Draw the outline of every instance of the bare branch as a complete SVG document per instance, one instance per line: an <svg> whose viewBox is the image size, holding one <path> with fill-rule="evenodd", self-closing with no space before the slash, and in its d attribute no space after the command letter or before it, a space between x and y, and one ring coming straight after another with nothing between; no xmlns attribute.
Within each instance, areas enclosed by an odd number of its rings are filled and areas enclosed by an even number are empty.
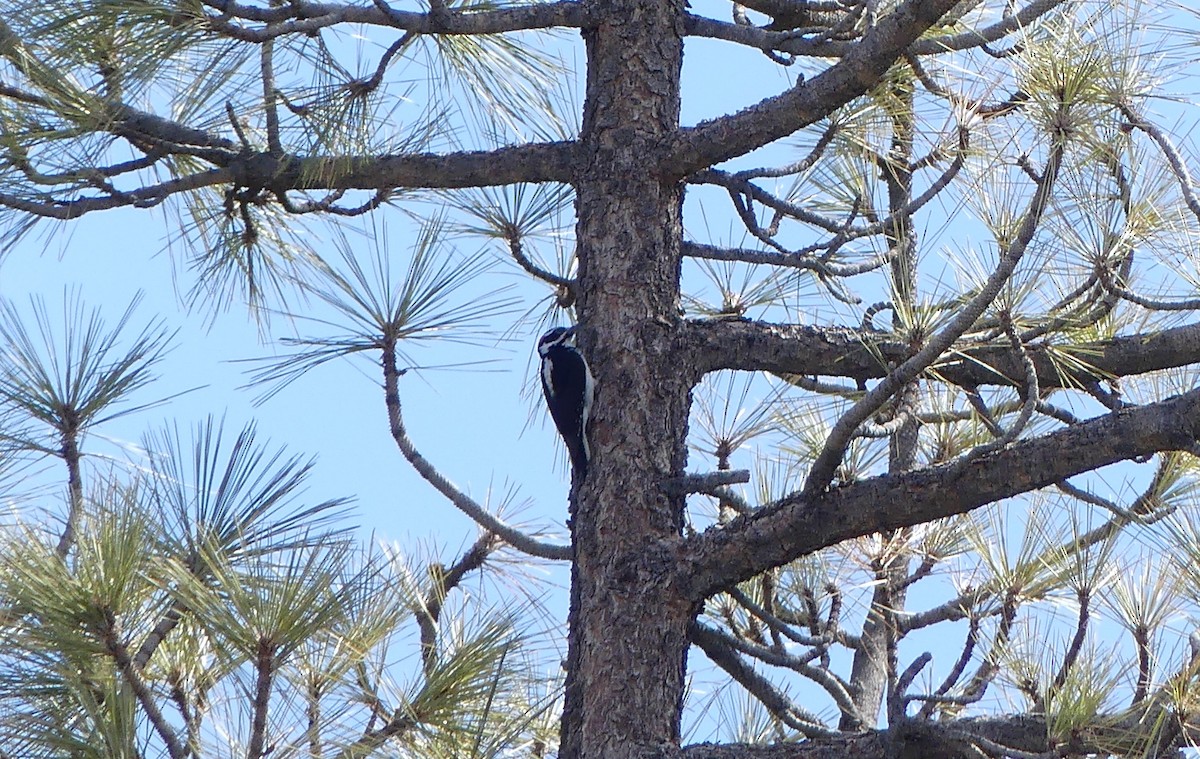
<svg viewBox="0 0 1200 759"><path fill-rule="evenodd" d="M340 189L389 190L402 187L453 188L507 184L515 182L570 181L573 149L572 143L539 143L487 151L464 152L439 155L425 154L377 156L328 156L310 157L274 156L267 153L248 154L222 160L223 166L113 195L61 199L50 195L26 196L11 192L0 192L0 205L41 216L64 220L74 219L90 212L125 206L144 208L158 205L171 196L192 190L221 185L241 187L269 188L278 195L288 190Z"/></svg>
<svg viewBox="0 0 1200 759"><path fill-rule="evenodd" d="M734 484L742 484L750 482L750 472L746 470L725 470L700 474L688 474L668 481L665 485L666 490L670 493L677 495L684 495L694 493L708 493L719 487Z"/></svg>
<svg viewBox="0 0 1200 759"><path fill-rule="evenodd" d="M821 216L804 207L784 200L773 195L739 174L735 175L715 169L707 169L692 175L688 180L691 184L709 184L724 187L736 199L739 194L757 201L779 213L834 233L839 232L843 226L841 222Z"/></svg>
<svg viewBox="0 0 1200 759"><path fill-rule="evenodd" d="M1200 389L1159 402L1125 409L1035 438L1016 442L1009 447L983 456L963 468L941 465L897 475L886 475L852 483L814 496L793 495L755 513L709 529L697 536L660 543L659 549L674 557L688 557L677 564L676 580L685 596L697 600L766 570L850 538L918 524L966 512L985 504L1045 487L1085 471L1166 450L1187 450L1200 436Z"/></svg>
<svg viewBox="0 0 1200 759"><path fill-rule="evenodd" d="M78 198L62 199L48 195L26 196L8 192L0 192L0 205L39 216L61 220L72 220L91 212L129 206L140 208L149 208L158 205L171 196L200 188L228 183L233 176L228 169L218 168L139 188L116 195L92 196Z"/></svg>
<svg viewBox="0 0 1200 759"><path fill-rule="evenodd" d="M1104 288L1125 300L1150 310L1161 311L1191 311L1200 309L1200 298L1196 298L1184 300L1167 300L1139 295L1117 281L1106 271L1099 279Z"/></svg>
<svg viewBox="0 0 1200 759"><path fill-rule="evenodd" d="M1145 119L1129 104L1119 103L1118 108L1134 127L1146 133L1159 147L1168 161L1189 210L1200 220L1200 198L1196 197L1195 188L1190 173L1182 158L1168 136L1160 129Z"/></svg>
<svg viewBox="0 0 1200 759"><path fill-rule="evenodd" d="M307 34L335 24L352 23L389 26L420 34L478 35L559 27L580 28L586 23L583 3L566 0L558 2L536 3L484 10L444 10L440 12L422 13L396 10L383 2L366 5L319 2L296 0L269 6L244 4L230 0L204 0L205 5L218 11L224 17L263 24L258 28L242 27L234 30L220 25L218 16L208 16L209 23L218 22L216 29L248 41L259 42L286 34Z"/></svg>
<svg viewBox="0 0 1200 759"><path fill-rule="evenodd" d="M928 759L958 759L981 756L980 748L985 745L988 752L999 751L998 756L1046 759L1068 756L1144 755L1148 726L1155 721L1140 712L1133 714L1100 715L1087 731L1079 731L1067 742L1055 745L1049 738L1056 715L1027 715L936 721L908 720L884 729L810 740L799 743L757 744L698 744L685 747L682 752L683 759L846 759L893 759L898 756ZM1178 726L1183 733L1180 737L1194 745L1197 738L1197 729L1187 724ZM1166 757L1175 754L1162 745L1154 756ZM1177 722L1178 718L1168 714L1165 718Z"/></svg>
<svg viewBox="0 0 1200 759"><path fill-rule="evenodd" d="M1041 393L1036 368L1010 319L1006 315L1003 326L1013 348L1020 356L1024 371L1025 382L1021 390L1023 401L1017 416L1008 429L1002 429L988 411L978 391L973 390L968 393L970 401L991 432L995 435L997 439L975 447L953 460L954 465L963 466L971 460L990 451L999 449L1016 439L1028 424L1038 406L1038 399Z"/></svg>
<svg viewBox="0 0 1200 759"><path fill-rule="evenodd" d="M1057 176L1065 146L1060 140L1052 148L1044 171L1020 226L996 268L978 292L962 306L946 326L852 406L834 425L821 452L812 464L803 490L809 496L824 489L831 480L857 428L898 391L913 380L936 361L951 345L969 329L999 294L1032 240L1039 226Z"/></svg>
<svg viewBox="0 0 1200 759"><path fill-rule="evenodd" d="M371 77L353 82L349 86L351 93L355 95L359 95L374 91L379 88L383 81L385 73L396 55L406 49L418 36L412 32L407 32L391 44L382 56L374 72Z"/></svg>
<svg viewBox="0 0 1200 759"><path fill-rule="evenodd" d="M690 629L690 638L710 659L733 678L764 705L770 713L788 726L809 737L831 737L837 734L825 726L818 717L802 709L784 693L780 691L766 678L760 675L737 654L716 631L697 623Z"/></svg>
<svg viewBox="0 0 1200 759"><path fill-rule="evenodd" d="M814 123L874 85L906 48L954 6L957 0L907 0L882 19L835 64L819 75L777 96L765 100L740 112L681 130L668 150L661 169L669 175L682 176L748 152ZM725 25L742 31L749 28Z"/></svg>
<svg viewBox="0 0 1200 759"><path fill-rule="evenodd" d="M532 537L501 521L451 483L426 459L417 450L409 438L403 423L398 388L399 371L396 364L395 345L384 345L382 359L385 390L385 399L392 436L404 456L419 474L461 511L486 530L496 535L515 548L530 555L551 560L569 560L573 551L570 546L543 542Z"/></svg>
<svg viewBox="0 0 1200 759"><path fill-rule="evenodd" d="M683 242L682 247L683 255L694 258L762 264L815 271L824 276L833 277L853 276L875 270L888 263L892 259L889 253L874 255L861 262L854 264L829 260L802 252L782 250L778 252L761 251L739 248L725 248L694 242Z"/></svg>
<svg viewBox="0 0 1200 759"><path fill-rule="evenodd" d="M1014 32L1027 27L1063 4L1066 0L1034 0L1015 13L1005 14L1001 20L980 30L971 30L956 35L935 37L915 42L910 49L915 55L931 55L983 46L993 43Z"/></svg>
<svg viewBox="0 0 1200 759"><path fill-rule="evenodd" d="M831 609L830 619L826 624L821 621L818 614L810 612L810 628L814 635L804 635L796 631L793 626L762 606L756 603L736 587L732 586L724 591L741 606L768 625L773 631L799 644L820 649L814 655L802 657L807 661L822 655L832 642L838 642L853 648L859 641L837 629L835 610Z"/></svg>
<svg viewBox="0 0 1200 759"><path fill-rule="evenodd" d="M858 381L882 378L909 355L909 344L893 335L862 329L775 324L742 320L696 320L684 322L680 343L689 356L688 364L702 373L731 369L811 376L845 377ZM1065 347L1028 344L1024 348L1036 367L1039 387L1045 389L1083 386L1087 383L1200 363L1200 323ZM1022 355L1006 343L974 343L962 344L932 368L941 379L963 387L990 385L1022 386L1025 380ZM1065 362L1055 354L1072 357Z"/></svg>
<svg viewBox="0 0 1200 759"><path fill-rule="evenodd" d="M557 275L538 266L526 255L518 231L513 229L506 237L512 257L522 269L531 275L549 284L567 291L572 303L576 300L578 284L575 280Z"/></svg>
<svg viewBox="0 0 1200 759"><path fill-rule="evenodd" d="M853 719L860 720L855 704L847 689L847 685L831 672L823 668L810 665L801 659L763 646L733 637L720 630L695 622L690 629L691 640L704 639L712 645L720 645L735 651L739 651L766 663L790 669L811 680L825 690L835 702L842 713Z"/></svg>
<svg viewBox="0 0 1200 759"><path fill-rule="evenodd" d="M922 705L918 718L926 719L932 716L936 709L940 699L946 696L961 678L970 661L978 642L980 630L980 619L978 615L970 615L968 625L968 631L964 641L962 653L933 694L929 698L915 697L914 700L923 700L927 702Z"/></svg>
<svg viewBox="0 0 1200 759"><path fill-rule="evenodd" d="M140 704L148 720L165 745L172 759L185 759L189 752L180 742L174 730L164 716L153 694L142 678L140 671L134 664L125 645L119 638L115 616L108 610L104 610L105 624L103 634L103 641L106 649Z"/></svg>
<svg viewBox="0 0 1200 759"><path fill-rule="evenodd" d="M430 566L430 574L433 581L433 586L421 604L414 611L420 631L420 641L422 662L427 677L436 664L437 648L437 626L446 598L450 592L460 584L468 573L480 569L497 544L497 536L485 532L449 569L437 564Z"/></svg>
<svg viewBox="0 0 1200 759"><path fill-rule="evenodd" d="M1075 665L1082 650L1089 624L1090 617L1089 610L1091 596L1087 588L1079 588L1077 595L1079 606L1076 630L1063 661L1054 677L1051 688L1056 690L1062 687L1066 682L1072 669Z"/></svg>
<svg viewBox="0 0 1200 759"><path fill-rule="evenodd" d="M852 41L822 37L806 37L798 34L795 30L777 31L757 26L722 22L701 16L687 15L686 31L689 35L723 40L769 52L776 51L793 55L832 58L842 57L851 52L857 43ZM980 48L988 52L990 44L1026 27L1063 4L1066 0L1035 0L1014 13L1006 14L1001 20L981 29L915 40L907 51L914 55L935 55L951 51Z"/></svg>
<svg viewBox="0 0 1200 759"><path fill-rule="evenodd" d="M839 123L832 120L807 155L801 159L792 163L777 167L764 167L738 171L733 176L738 179L769 178L776 178L804 172L810 169L820 160L840 129Z"/></svg>

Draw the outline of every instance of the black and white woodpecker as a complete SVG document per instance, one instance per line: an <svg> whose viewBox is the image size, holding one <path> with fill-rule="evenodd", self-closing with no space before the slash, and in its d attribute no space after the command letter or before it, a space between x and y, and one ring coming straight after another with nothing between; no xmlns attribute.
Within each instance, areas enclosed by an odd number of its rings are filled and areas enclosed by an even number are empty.
<svg viewBox="0 0 1200 759"><path fill-rule="evenodd" d="M549 411L564 441L577 476L581 481L586 474L590 451L587 436L587 428L594 392L594 380L585 358L576 346L576 329L572 327L557 327L544 334L538 342L541 382Z"/></svg>

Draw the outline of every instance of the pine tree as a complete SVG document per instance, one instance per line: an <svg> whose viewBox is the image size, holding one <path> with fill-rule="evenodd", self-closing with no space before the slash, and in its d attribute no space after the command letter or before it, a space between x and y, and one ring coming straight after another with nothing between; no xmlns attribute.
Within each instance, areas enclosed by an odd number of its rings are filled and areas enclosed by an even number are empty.
<svg viewBox="0 0 1200 759"><path fill-rule="evenodd" d="M6 647L0 663L0 756L343 756L776 757L1169 756L1192 743L1200 638L1187 626L1200 601L1200 529L1195 503L1200 407L1195 245L1200 213L1186 133L1195 113L1174 93L1194 91L1196 12L1134 3L756 0L740 3L621 0L496 4L203 0L0 2L0 217L12 245L40 226L113 209L167 209L191 280L190 305L217 312L243 303L264 317L305 296L331 315L252 375L266 396L337 357L371 356L396 450L446 500L480 525L481 535L450 563L362 549L340 521L344 501L299 498L310 464L213 421L148 434L143 472L85 472L86 433L138 407L172 333L157 319L138 331L128 310L113 329L73 298L59 322L37 301L29 313L8 302L0 320L0 387L6 460L58 459L67 475L64 504L42 496L5 535L0 583ZM418 342L438 351L489 332L537 337L525 312L574 321L597 382L588 473L571 487L568 538L519 526L457 486L404 425L405 378ZM529 621L456 595L465 578L501 571L500 555L570 566L562 693L529 642ZM683 125L686 62L716 51L749 86L778 85L758 104ZM343 237L352 224L404 215L421 218L413 240L360 246ZM500 247L528 280L510 294L485 259L452 249L465 236ZM387 660L389 644L410 645L420 662L406 673ZM684 721L719 725L716 743L688 742ZM739 225L725 236L706 224L710 215ZM716 684L688 691L689 673Z"/></svg>

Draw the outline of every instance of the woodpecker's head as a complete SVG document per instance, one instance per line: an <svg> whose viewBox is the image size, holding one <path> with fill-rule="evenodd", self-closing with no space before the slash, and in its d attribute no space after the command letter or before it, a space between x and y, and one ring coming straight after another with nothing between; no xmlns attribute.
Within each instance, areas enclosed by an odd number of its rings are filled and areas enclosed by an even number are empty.
<svg viewBox="0 0 1200 759"><path fill-rule="evenodd" d="M575 343L576 330L575 327L556 327L545 333L540 339L538 343L538 351L540 356L545 356L550 349L556 346L574 347Z"/></svg>

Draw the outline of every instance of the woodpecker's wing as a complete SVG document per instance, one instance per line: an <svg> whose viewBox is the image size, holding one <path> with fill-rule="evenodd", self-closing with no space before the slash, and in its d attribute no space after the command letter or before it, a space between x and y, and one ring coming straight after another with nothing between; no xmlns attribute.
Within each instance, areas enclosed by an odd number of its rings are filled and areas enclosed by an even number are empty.
<svg viewBox="0 0 1200 759"><path fill-rule="evenodd" d="M584 428L591 387L590 373L583 357L578 351L561 346L551 348L542 365L541 379L548 406L557 427L565 442L575 468L582 473L586 468L588 454Z"/></svg>

